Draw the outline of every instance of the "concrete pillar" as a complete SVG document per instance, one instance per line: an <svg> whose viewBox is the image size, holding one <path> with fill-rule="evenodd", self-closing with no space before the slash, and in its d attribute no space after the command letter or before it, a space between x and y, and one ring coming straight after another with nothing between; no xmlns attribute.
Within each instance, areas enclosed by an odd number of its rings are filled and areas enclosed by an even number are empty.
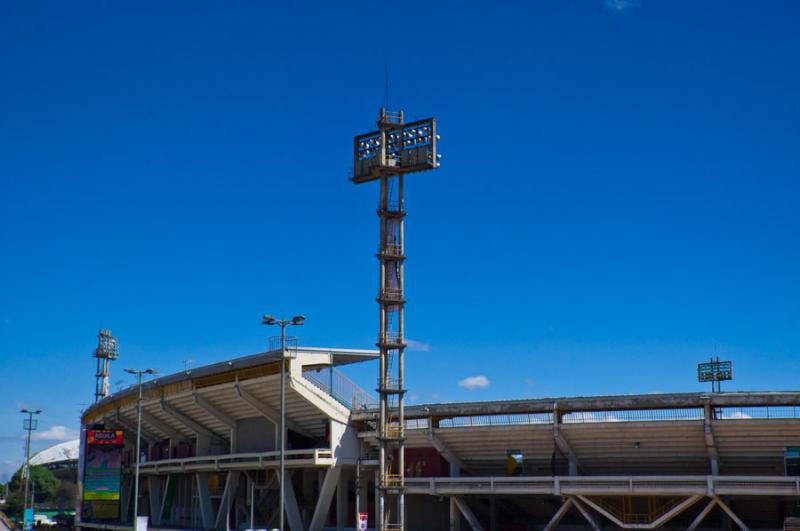
<svg viewBox="0 0 800 531"><path fill-rule="evenodd" d="M337 531L344 531L344 528L347 524L347 517L348 509L347 504L349 485L349 476L348 471L343 470L340 475L337 486L336 499L336 521Z"/></svg>
<svg viewBox="0 0 800 531"><path fill-rule="evenodd" d="M160 525L161 521L161 513L163 497L162 488L162 478L156 475L148 476L148 487L150 512L149 510L150 521L153 526Z"/></svg>
<svg viewBox="0 0 800 531"><path fill-rule="evenodd" d="M194 476L196 477L198 499L202 524L204 529L210 529L214 528L215 522L215 516L213 513L209 483L208 473L198 473Z"/></svg>

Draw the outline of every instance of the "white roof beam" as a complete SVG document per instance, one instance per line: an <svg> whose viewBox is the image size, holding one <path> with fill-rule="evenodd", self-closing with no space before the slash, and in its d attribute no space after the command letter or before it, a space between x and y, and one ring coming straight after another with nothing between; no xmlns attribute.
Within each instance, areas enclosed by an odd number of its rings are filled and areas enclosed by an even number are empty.
<svg viewBox="0 0 800 531"><path fill-rule="evenodd" d="M428 439L434 447L450 464L458 467L463 470L467 470L467 468L462 461L435 433L432 427L427 430Z"/></svg>
<svg viewBox="0 0 800 531"><path fill-rule="evenodd" d="M142 421L152 426L157 430L165 434L169 438L176 441L187 439L187 437L175 429L155 417L149 413L143 410L142 413Z"/></svg>
<svg viewBox="0 0 800 531"><path fill-rule="evenodd" d="M115 418L112 419L112 422L118 424L131 433L136 434L137 428L135 424L130 422L119 414L117 410ZM159 438L156 436L147 433L146 429L144 425L142 425L141 436L144 439L149 443L155 443L159 442Z"/></svg>
<svg viewBox="0 0 800 531"><path fill-rule="evenodd" d="M161 410L182 424L188 429L199 435L204 435L210 438L215 438L224 441L224 437L203 426L199 423L185 414L177 410L170 406L162 399L160 403Z"/></svg>
<svg viewBox="0 0 800 531"><path fill-rule="evenodd" d="M236 421L226 413L222 411L212 404L198 393L194 392L193 398L196 405L230 429L234 431L237 427Z"/></svg>
<svg viewBox="0 0 800 531"><path fill-rule="evenodd" d="M278 426L279 423L280 413L272 408L237 384L234 388L239 398L246 402L263 416ZM306 430L287 418L285 419L287 428L309 438L314 437Z"/></svg>

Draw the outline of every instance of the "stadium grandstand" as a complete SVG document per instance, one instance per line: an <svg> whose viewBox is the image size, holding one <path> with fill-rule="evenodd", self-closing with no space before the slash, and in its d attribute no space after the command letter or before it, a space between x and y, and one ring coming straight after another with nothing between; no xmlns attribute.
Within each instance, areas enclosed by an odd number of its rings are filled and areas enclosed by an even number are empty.
<svg viewBox="0 0 800 531"><path fill-rule="evenodd" d="M725 392L582 397L413 405L405 407L405 425L395 427L406 440L404 482L407 529L513 531L551 529L781 529L797 509L800 495L800 392ZM243 357L158 378L144 383L142 407L142 453L139 510L155 529L270 529L277 521L278 478L277 423L279 406L280 350ZM375 351L300 347L288 361L286 407L288 436L286 496L286 519L290 530L356 529L358 512L367 513L369 529L374 529L377 463L376 400L342 374L342 366L378 359ZM117 501L103 511L84 506L78 526L84 529L132 529L137 389L132 387L108 396L87 409L82 416L82 461L86 460L88 431L111 430L121 431L121 484Z"/></svg>

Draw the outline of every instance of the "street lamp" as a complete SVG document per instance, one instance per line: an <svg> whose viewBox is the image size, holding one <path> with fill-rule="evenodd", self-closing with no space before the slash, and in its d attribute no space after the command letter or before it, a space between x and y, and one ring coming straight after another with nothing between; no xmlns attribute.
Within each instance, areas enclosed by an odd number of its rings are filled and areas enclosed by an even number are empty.
<svg viewBox="0 0 800 531"><path fill-rule="evenodd" d="M31 436L31 432L36 430L38 422L32 416L41 414L43 410L29 410L24 408L20 412L29 416L24 421L23 428L27 431L26 450L25 479L25 485L23 513L23 526L26 531L32 527L33 521L29 522L27 518L28 496L29 485L31 481L30 458ZM33 508L34 503L31 495L31 508Z"/></svg>
<svg viewBox="0 0 800 531"><path fill-rule="evenodd" d="M286 327L290 325L298 326L303 324L306 318L302 315L296 316L289 320L280 320L271 315L264 315L262 319L262 325L277 325L281 327L281 354L280 387L280 453L279 476L279 530L284 531L284 511L285 497L284 493L286 428L285 430L285 370L286 348Z"/></svg>
<svg viewBox="0 0 800 531"><path fill-rule="evenodd" d="M134 482L134 530L138 529L138 506L139 484L140 450L141 428L142 406L142 378L144 374L148 374L152 375L157 374L155 370L151 368L140 370L125 368L124 371L137 376L138 393L137 402L137 422L136 445L135 477Z"/></svg>

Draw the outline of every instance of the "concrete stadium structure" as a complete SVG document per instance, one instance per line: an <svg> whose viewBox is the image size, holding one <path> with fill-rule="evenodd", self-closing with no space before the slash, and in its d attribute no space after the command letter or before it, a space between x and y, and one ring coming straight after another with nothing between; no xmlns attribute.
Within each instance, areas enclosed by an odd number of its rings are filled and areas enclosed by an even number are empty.
<svg viewBox="0 0 800 531"><path fill-rule="evenodd" d="M416 405L406 409L405 494L409 530L649 529L780 529L800 502L800 477L786 475L785 451L800 444L800 392L710 393L699 393L545 399ZM235 359L146 382L143 393L143 443L139 508L155 529L236 529L273 527L277 517L277 423L279 404L280 350ZM377 359L376 351L308 348L298 348L288 361L287 418L289 449L287 455L286 515L290 530L354 529L357 509L369 513L371 529L375 512L377 461L375 400L336 370L337 366ZM83 529L129 529L136 421L136 388L129 388L101 400L83 412L82 426L122 429L125 437L121 499L123 517L117 522L79 522ZM521 461L513 477L506 469L510 451Z"/></svg>

